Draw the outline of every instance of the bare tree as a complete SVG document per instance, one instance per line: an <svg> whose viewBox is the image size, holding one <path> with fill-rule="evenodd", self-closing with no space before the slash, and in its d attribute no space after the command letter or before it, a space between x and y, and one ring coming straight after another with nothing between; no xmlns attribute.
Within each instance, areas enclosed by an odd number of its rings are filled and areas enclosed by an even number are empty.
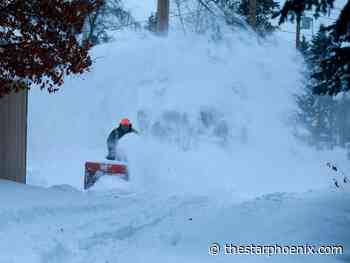
<svg viewBox="0 0 350 263"><path fill-rule="evenodd" d="M111 38L109 32L113 31L120 30L127 27L139 28L141 26L135 20L129 12L125 10L120 0L106 0L95 12L89 15L86 22L84 32L84 39L88 39L94 45L105 42L109 41Z"/></svg>
<svg viewBox="0 0 350 263"><path fill-rule="evenodd" d="M229 0L174 0L175 6L174 4L170 10L170 16L172 23L176 24L177 22L185 34L188 31L199 33L203 33L210 32L217 36L220 34L221 28L224 24L233 27L246 27L247 25L242 18L237 15L238 4L234 1L230 4L228 4ZM235 8L232 8L234 4Z"/></svg>

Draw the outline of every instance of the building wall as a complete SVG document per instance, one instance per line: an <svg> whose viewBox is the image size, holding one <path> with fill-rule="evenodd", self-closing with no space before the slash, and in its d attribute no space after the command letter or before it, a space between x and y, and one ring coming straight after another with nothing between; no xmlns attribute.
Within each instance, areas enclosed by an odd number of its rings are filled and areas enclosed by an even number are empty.
<svg viewBox="0 0 350 263"><path fill-rule="evenodd" d="M17 93L12 93L0 99L0 178L11 180L23 183L26 183L26 162L27 140L27 111L28 91L22 91Z"/></svg>

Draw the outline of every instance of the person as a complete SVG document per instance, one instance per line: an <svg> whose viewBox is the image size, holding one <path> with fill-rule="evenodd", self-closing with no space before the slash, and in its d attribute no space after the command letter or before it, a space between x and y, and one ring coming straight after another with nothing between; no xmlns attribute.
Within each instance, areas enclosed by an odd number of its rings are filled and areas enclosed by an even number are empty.
<svg viewBox="0 0 350 263"><path fill-rule="evenodd" d="M131 122L126 118L121 120L119 126L111 131L107 139L107 144L108 154L106 158L108 160L119 160L117 153L117 145L119 140L124 136L129 133L134 133L138 134L138 132L133 128Z"/></svg>

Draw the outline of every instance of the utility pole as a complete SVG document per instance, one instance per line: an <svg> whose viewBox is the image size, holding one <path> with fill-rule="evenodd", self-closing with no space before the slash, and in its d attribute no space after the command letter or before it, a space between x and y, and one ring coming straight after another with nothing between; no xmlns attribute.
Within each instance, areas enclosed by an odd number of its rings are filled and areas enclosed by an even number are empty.
<svg viewBox="0 0 350 263"><path fill-rule="evenodd" d="M157 33L164 36L167 35L169 26L169 0L158 0L157 11Z"/></svg>
<svg viewBox="0 0 350 263"><path fill-rule="evenodd" d="M248 0L249 2L249 23L251 27L255 30L256 28L257 21L256 16L257 10L256 12L257 8L257 0Z"/></svg>
<svg viewBox="0 0 350 263"><path fill-rule="evenodd" d="M299 15L297 15L296 22L296 49L299 49L300 45L300 39L301 23L301 16Z"/></svg>

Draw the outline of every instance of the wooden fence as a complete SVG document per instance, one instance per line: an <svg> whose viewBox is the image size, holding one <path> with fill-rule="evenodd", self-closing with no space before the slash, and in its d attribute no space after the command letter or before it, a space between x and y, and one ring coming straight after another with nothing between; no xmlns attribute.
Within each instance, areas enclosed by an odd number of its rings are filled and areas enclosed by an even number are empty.
<svg viewBox="0 0 350 263"><path fill-rule="evenodd" d="M12 93L0 99L0 178L19 182L26 183L26 175L27 129L27 119L28 91L22 91L17 93Z"/></svg>

